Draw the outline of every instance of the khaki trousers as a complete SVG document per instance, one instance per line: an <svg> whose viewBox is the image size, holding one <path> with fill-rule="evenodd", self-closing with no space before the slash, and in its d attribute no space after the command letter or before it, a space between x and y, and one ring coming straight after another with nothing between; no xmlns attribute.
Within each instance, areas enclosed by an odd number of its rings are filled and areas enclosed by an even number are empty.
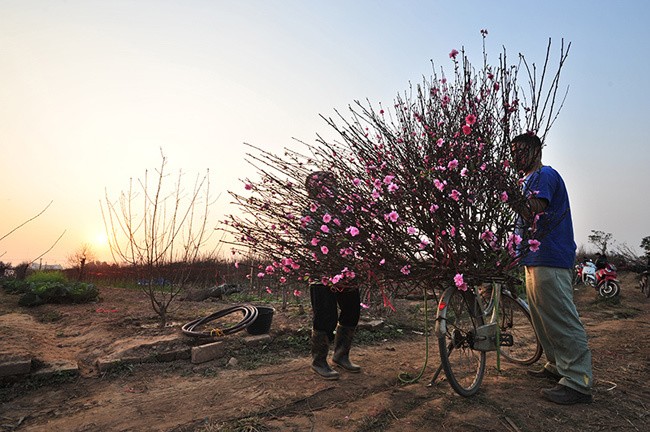
<svg viewBox="0 0 650 432"><path fill-rule="evenodd" d="M532 322L545 353L547 360L545 368L562 376L560 384L586 394L591 394L592 384L592 365L591 352L588 346L586 331L579 318L577 310L573 301L572 270L558 268L535 266L537 267L525 267L527 297L531 311Z"/></svg>

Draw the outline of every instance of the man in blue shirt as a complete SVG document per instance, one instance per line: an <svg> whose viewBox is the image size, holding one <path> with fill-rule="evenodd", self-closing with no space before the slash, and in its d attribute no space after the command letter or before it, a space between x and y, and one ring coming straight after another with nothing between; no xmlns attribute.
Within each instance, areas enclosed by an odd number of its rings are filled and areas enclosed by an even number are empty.
<svg viewBox="0 0 650 432"><path fill-rule="evenodd" d="M588 346L586 332L580 320L573 299L572 274L575 258L575 245L569 201L565 185L559 173L549 166L544 166L541 161L542 153L542 141L534 134L521 134L511 141L512 162L517 170L525 175L524 192L527 198L524 204L513 206L523 220L526 228L534 227L541 241L536 251L529 250L522 256L521 263L525 268L527 298L530 306L532 322L548 361L541 370L527 371L530 375L541 378L550 378L558 382L554 388L542 390L542 397L559 404L591 403L592 399L592 375L591 352Z"/></svg>

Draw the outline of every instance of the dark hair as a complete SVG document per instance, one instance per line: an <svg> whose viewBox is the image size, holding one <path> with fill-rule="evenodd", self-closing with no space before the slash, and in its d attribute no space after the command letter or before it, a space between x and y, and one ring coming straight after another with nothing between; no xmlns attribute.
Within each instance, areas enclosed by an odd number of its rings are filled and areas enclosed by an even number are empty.
<svg viewBox="0 0 650 432"><path fill-rule="evenodd" d="M532 133L525 133L517 136L512 139L510 143L520 143L524 144L528 146L533 146L541 148L542 147L542 143L539 137Z"/></svg>
<svg viewBox="0 0 650 432"><path fill-rule="evenodd" d="M316 171L318 172L313 172L308 175L305 182L305 188L310 198L318 198L324 192L331 197L337 185L335 177L333 173L328 171Z"/></svg>

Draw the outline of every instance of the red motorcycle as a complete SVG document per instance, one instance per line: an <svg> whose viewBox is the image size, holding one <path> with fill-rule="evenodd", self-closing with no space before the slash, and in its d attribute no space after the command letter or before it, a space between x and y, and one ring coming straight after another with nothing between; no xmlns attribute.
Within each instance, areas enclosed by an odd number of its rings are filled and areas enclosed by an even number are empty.
<svg viewBox="0 0 650 432"><path fill-rule="evenodd" d="M617 277L616 267L613 265L608 263L604 268L596 270L593 281L590 284L598 291L599 295L605 298L611 298L620 294L620 282Z"/></svg>
<svg viewBox="0 0 650 432"><path fill-rule="evenodd" d="M582 282L585 285L594 287L598 291L599 295L605 298L610 298L619 295L620 291L620 282L617 278L616 266L608 263L603 269L596 269L595 264L590 260L575 265L575 274L573 284L577 285Z"/></svg>

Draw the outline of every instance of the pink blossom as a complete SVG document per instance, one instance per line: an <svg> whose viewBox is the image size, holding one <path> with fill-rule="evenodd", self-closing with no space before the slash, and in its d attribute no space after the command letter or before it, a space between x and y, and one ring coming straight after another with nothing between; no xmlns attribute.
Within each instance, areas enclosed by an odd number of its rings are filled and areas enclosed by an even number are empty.
<svg viewBox="0 0 650 432"><path fill-rule="evenodd" d="M352 183L356 186L357 186L361 183L360 179L356 178L355 177L352 181Z"/></svg>
<svg viewBox="0 0 650 432"><path fill-rule="evenodd" d="M415 227L409 226L407 229L407 233L411 235L416 233L416 229Z"/></svg>
<svg viewBox="0 0 650 432"><path fill-rule="evenodd" d="M505 203L506 202L507 202L509 197L508 196L507 192L503 191L500 195L500 200Z"/></svg>
<svg viewBox="0 0 650 432"><path fill-rule="evenodd" d="M322 219L324 223L329 223L331 220L332 219L331 215L330 215L326 213L327 214L324 214Z"/></svg>
<svg viewBox="0 0 650 432"><path fill-rule="evenodd" d="M354 251L350 248L343 248L339 250L340 255L344 257L351 255L353 252Z"/></svg>
<svg viewBox="0 0 650 432"><path fill-rule="evenodd" d="M381 259L379 263L379 265L384 265L385 263L385 259Z"/></svg>
<svg viewBox="0 0 650 432"><path fill-rule="evenodd" d="M398 220L399 216L399 214L395 211L394 210L389 213L384 215L384 218L393 222L395 222Z"/></svg>
<svg viewBox="0 0 650 432"><path fill-rule="evenodd" d="M324 255L327 255L329 251L328 247L324 245L320 247L321 251Z"/></svg>
<svg viewBox="0 0 650 432"><path fill-rule="evenodd" d="M462 291L466 291L468 288L467 284L464 281L464 279L463 274L456 274L454 277L454 281L455 285L458 289Z"/></svg>
<svg viewBox="0 0 650 432"><path fill-rule="evenodd" d="M238 269L239 267L239 262L235 262L234 266Z"/></svg>
<svg viewBox="0 0 650 432"><path fill-rule="evenodd" d="M257 275L258 278L263 278L265 275L265 273L263 272L259 272Z"/></svg>
<svg viewBox="0 0 650 432"><path fill-rule="evenodd" d="M442 191L444 188L444 183L442 182L438 179L434 179L433 182L435 187L440 191Z"/></svg>
<svg viewBox="0 0 650 432"><path fill-rule="evenodd" d="M392 183L392 179L393 180L395 176L391 175L387 175L384 179L383 182L388 185Z"/></svg>
<svg viewBox="0 0 650 432"><path fill-rule="evenodd" d="M246 189L244 190L249 190L253 189L253 185L249 183L247 183L248 184L245 184L244 188Z"/></svg>
<svg viewBox="0 0 650 432"><path fill-rule="evenodd" d="M266 288L265 286L265 290L268 294L272 294L272 290L267 286Z"/></svg>
<svg viewBox="0 0 650 432"><path fill-rule="evenodd" d="M436 143L438 147L442 147L445 141L441 138L439 138L436 142Z"/></svg>
<svg viewBox="0 0 650 432"><path fill-rule="evenodd" d="M390 183L392 184L389 184L388 189L389 192L394 192L400 187L394 183Z"/></svg>
<svg viewBox="0 0 650 432"><path fill-rule="evenodd" d="M320 228L322 232L327 233L329 233L329 227L326 225L322 225Z"/></svg>
<svg viewBox="0 0 650 432"><path fill-rule="evenodd" d="M362 302L360 304L361 308L366 309L368 309L370 306Z"/></svg>
<svg viewBox="0 0 650 432"><path fill-rule="evenodd" d="M537 252L539 249L541 243L538 240L534 239L530 239L529 241L528 239L529 248L531 252Z"/></svg>
<svg viewBox="0 0 650 432"><path fill-rule="evenodd" d="M450 194L449 197L455 201L458 201L460 197L460 192L455 189L453 189Z"/></svg>
<svg viewBox="0 0 650 432"><path fill-rule="evenodd" d="M483 163L480 167L481 171L485 171L487 167L486 163Z"/></svg>
<svg viewBox="0 0 650 432"><path fill-rule="evenodd" d="M462 127L462 131L464 135L468 135L470 134L472 130L470 126L466 125L463 125Z"/></svg>
<svg viewBox="0 0 650 432"><path fill-rule="evenodd" d="M448 163L447 168L451 170L451 169L455 169L458 165L458 161L457 159L453 159Z"/></svg>
<svg viewBox="0 0 650 432"><path fill-rule="evenodd" d="M449 58L456 59L456 58L459 53L456 49L452 49L450 53L449 54Z"/></svg>
<svg viewBox="0 0 650 432"><path fill-rule="evenodd" d="M268 274L270 274L274 273L274 269L275 270L273 266L269 265L265 268L265 272Z"/></svg>
<svg viewBox="0 0 650 432"><path fill-rule="evenodd" d="M296 297L300 297L302 294L302 292L301 291L296 289L296 290L293 291L293 295Z"/></svg>
<svg viewBox="0 0 650 432"><path fill-rule="evenodd" d="M341 224L340 220L338 218L334 218L333 221L334 224L338 226L342 225Z"/></svg>
<svg viewBox="0 0 650 432"><path fill-rule="evenodd" d="M315 237L311 239L311 245L314 246L315 246L321 241L317 238Z"/></svg>
<svg viewBox="0 0 650 432"><path fill-rule="evenodd" d="M436 212L439 208L439 206L435 204L432 204L430 207L429 211L432 213Z"/></svg>
<svg viewBox="0 0 650 432"><path fill-rule="evenodd" d="M284 277L280 277L279 282L283 284L286 283L287 280L286 277L282 276Z"/></svg>
<svg viewBox="0 0 650 432"><path fill-rule="evenodd" d="M310 206L310 210L311 212L315 212L318 208L318 205L314 203L313 202Z"/></svg>
<svg viewBox="0 0 650 432"><path fill-rule="evenodd" d="M375 188L371 194L371 197L376 200L381 196L379 192L378 192Z"/></svg>
<svg viewBox="0 0 650 432"><path fill-rule="evenodd" d="M402 274L406 275L410 274L410 265L404 265L400 270Z"/></svg>
<svg viewBox="0 0 650 432"><path fill-rule="evenodd" d="M464 168L462 168L460 173L461 177L466 177L468 173L468 170L465 166Z"/></svg>
<svg viewBox="0 0 650 432"><path fill-rule="evenodd" d="M466 116L465 120L467 125L469 126L473 125L476 121L476 116L472 114L470 114Z"/></svg>
<svg viewBox="0 0 650 432"><path fill-rule="evenodd" d="M455 237L456 233L456 229L453 225L450 229L450 235L451 237Z"/></svg>
<svg viewBox="0 0 650 432"><path fill-rule="evenodd" d="M358 228L354 226L351 226L347 228L346 231L347 232L353 237L357 236L359 234L359 230Z"/></svg>

